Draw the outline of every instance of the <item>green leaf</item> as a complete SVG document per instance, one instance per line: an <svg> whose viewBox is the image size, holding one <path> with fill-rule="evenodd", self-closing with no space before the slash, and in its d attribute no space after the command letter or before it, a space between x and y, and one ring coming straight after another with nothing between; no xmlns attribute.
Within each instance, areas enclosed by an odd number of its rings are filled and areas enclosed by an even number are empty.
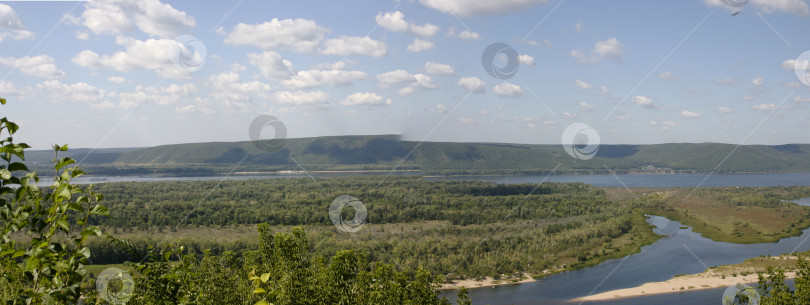
<svg viewBox="0 0 810 305"><path fill-rule="evenodd" d="M58 159L55 165L55 169L60 169L65 166L76 162L74 159L66 157L65 157Z"/></svg>
<svg viewBox="0 0 810 305"><path fill-rule="evenodd" d="M90 249L87 247L83 247L76 253L82 254L84 257L89 259L90 257Z"/></svg>
<svg viewBox="0 0 810 305"><path fill-rule="evenodd" d="M108 208L102 205L95 205L90 212L90 214L95 215L107 216L108 217L110 216L110 212L109 212Z"/></svg>
<svg viewBox="0 0 810 305"><path fill-rule="evenodd" d="M87 227L81 234L83 236L95 235L96 236L101 236L102 234L101 230L96 226L89 226L91 227Z"/></svg>
<svg viewBox="0 0 810 305"><path fill-rule="evenodd" d="M48 305L52 305L50 304L56 305L57 303L50 294L46 294L42 296L42 298L43 304Z"/></svg>
<svg viewBox="0 0 810 305"><path fill-rule="evenodd" d="M90 202L90 199L87 197L82 195L76 198L76 202L77 204L88 203Z"/></svg>
<svg viewBox="0 0 810 305"><path fill-rule="evenodd" d="M260 294L268 292L265 289L258 287L253 291L253 294Z"/></svg>
<svg viewBox="0 0 810 305"><path fill-rule="evenodd" d="M61 228L66 231L70 230L69 229L69 226L66 220L64 219L59 219L61 220L57 220L56 223L57 227Z"/></svg>
<svg viewBox="0 0 810 305"><path fill-rule="evenodd" d="M18 125L14 123L9 121L5 121L6 127L8 130L9 134L14 134L19 128L19 126Z"/></svg>
<svg viewBox="0 0 810 305"><path fill-rule="evenodd" d="M254 305L273 305L273 304L266 301L266 300L262 300L258 302Z"/></svg>
<svg viewBox="0 0 810 305"><path fill-rule="evenodd" d="M82 205L80 204L79 203L77 199L77 202L69 202L68 205L68 209L80 212L84 212L84 209Z"/></svg>
<svg viewBox="0 0 810 305"><path fill-rule="evenodd" d="M66 187L64 188L63 188L59 191L58 196L62 197L69 200L71 198L71 194L69 189Z"/></svg>
<svg viewBox="0 0 810 305"><path fill-rule="evenodd" d="M265 283L269 280L270 274L271 273L265 273L261 275L261 281Z"/></svg>
<svg viewBox="0 0 810 305"><path fill-rule="evenodd" d="M28 171L28 169L25 164L19 162L16 162L9 164L8 169L10 171Z"/></svg>
<svg viewBox="0 0 810 305"><path fill-rule="evenodd" d="M9 170L5 169L0 169L0 179L7 180L11 178L11 173Z"/></svg>
<svg viewBox="0 0 810 305"><path fill-rule="evenodd" d="M33 270L38 268L40 264L40 260L38 258L34 257L30 257L27 261L25 265L25 268L28 270Z"/></svg>

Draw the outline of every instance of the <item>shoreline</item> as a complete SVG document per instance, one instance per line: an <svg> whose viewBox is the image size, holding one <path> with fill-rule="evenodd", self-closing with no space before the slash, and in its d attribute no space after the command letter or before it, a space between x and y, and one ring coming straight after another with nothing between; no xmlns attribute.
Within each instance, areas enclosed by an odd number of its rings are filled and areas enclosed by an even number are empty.
<svg viewBox="0 0 810 305"><path fill-rule="evenodd" d="M568 300L572 302L601 301L614 300L652 295L683 292L727 287L738 284L755 285L759 280L756 272L742 271L748 268L741 268L736 269L747 273L742 273L738 276L729 274L712 269L696 274L684 275L676 276L666 281L654 282L648 282L635 287L613 290ZM787 279L792 279L796 277L796 272L792 271L786 271L785 275Z"/></svg>

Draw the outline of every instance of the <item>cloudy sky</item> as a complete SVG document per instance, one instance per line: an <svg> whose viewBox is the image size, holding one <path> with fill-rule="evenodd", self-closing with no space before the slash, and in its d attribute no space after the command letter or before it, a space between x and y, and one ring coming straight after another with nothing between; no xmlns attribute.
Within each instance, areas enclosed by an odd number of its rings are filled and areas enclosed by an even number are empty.
<svg viewBox="0 0 810 305"><path fill-rule="evenodd" d="M795 69L805 67L810 48L810 10L805 0L752 0L739 8L727 5L721 0L667 1L461 0L363 1L188 1L128 0L80 2L0 2L0 95L10 101L0 112L23 126L18 138L41 150L53 143L66 143L73 147L137 147L176 143L248 140L248 124L261 113L276 116L287 126L288 137L358 134L401 134L407 140L497 142L560 144L562 132L572 123L587 123L599 133L602 143L713 142L755 144L810 143L810 80L798 78ZM495 53L484 51L493 43L502 43Z"/></svg>

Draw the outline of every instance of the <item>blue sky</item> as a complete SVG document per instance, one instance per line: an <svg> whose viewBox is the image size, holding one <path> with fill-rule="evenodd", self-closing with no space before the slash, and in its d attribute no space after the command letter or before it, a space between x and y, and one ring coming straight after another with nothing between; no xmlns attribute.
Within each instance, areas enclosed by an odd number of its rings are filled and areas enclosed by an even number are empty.
<svg viewBox="0 0 810 305"><path fill-rule="evenodd" d="M401 134L408 140L560 144L562 132L572 123L587 123L599 133L602 143L631 144L686 142L713 142L753 144L810 143L806 130L810 127L810 87L795 75L807 58L799 56L810 48L810 11L805 0L751 0L739 11L720 0L672 1L447 0L389 1L132 1L76 2L0 2L0 95L9 100L1 114L23 125L18 138L41 150L56 142L74 147L135 147L194 142L248 140L248 125L258 114L276 115L287 127L288 137L357 134ZM500 41L518 52L520 64L513 78L501 79L488 75L481 62L485 47ZM503 66L508 59L499 54L493 64Z"/></svg>

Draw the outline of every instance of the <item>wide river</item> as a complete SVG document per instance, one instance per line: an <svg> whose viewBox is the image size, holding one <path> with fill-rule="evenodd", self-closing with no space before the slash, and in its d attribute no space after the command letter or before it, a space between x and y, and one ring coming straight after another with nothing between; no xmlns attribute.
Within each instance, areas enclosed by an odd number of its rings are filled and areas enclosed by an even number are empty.
<svg viewBox="0 0 810 305"><path fill-rule="evenodd" d="M510 184L515 183L564 182L581 182L599 187L628 187L632 188L647 187L698 187L749 186L810 186L810 173L793 173L789 174L715 174L710 176L703 174L641 174L615 175L562 175L540 176L472 176L450 177L429 177L424 179L433 180L476 180ZM73 180L78 184L113 182L148 182L171 181L196 181L237 180L275 178L299 178L308 177L305 173L296 174L260 175L197 176L83 176ZM312 173L315 178L338 177L355 175L370 175L361 173ZM50 177L42 175L40 185L48 185L53 181ZM412 173L395 173L399 175L416 175ZM371 175L380 175L379 172Z"/></svg>
<svg viewBox="0 0 810 305"><path fill-rule="evenodd" d="M676 275L700 273L712 266L741 263L748 258L764 255L776 255L798 251L810 250L810 229L805 230L801 236L786 238L775 243L759 244L735 244L712 241L688 229L681 229L680 223L656 216L650 216L647 221L658 227L655 232L667 236L650 245L642 247L640 252L620 259L606 261L593 267L552 275L535 282L491 288L482 288L470 290L470 296L474 304L567 304L566 300L612 290L638 286L647 282L668 280ZM720 304L724 288L701 291L682 292L605 302L587 302L584 304Z"/></svg>
<svg viewBox="0 0 810 305"><path fill-rule="evenodd" d="M606 261L596 266L549 276L535 282L489 288L471 289L470 294L474 304L570 304L569 299L612 290L638 286L647 282L668 280L676 275L699 273L711 266L740 263L749 258L761 255L777 255L790 252L810 250L810 229L805 230L801 236L782 239L775 243L742 245L712 241L693 232L690 228L680 229L682 224L652 215L647 221L656 226L656 233L668 236L641 248L640 252L620 259ZM515 176L481 176L425 178L431 180L477 180L501 183L580 182L601 187L699 187L738 186L810 186L810 173L790 174L718 174L709 176L698 174L591 175ZM624 299L615 301L589 302L584 304L720 304L724 288L718 288ZM161 177L133 176L81 177L74 182L83 183L94 183L128 181L166 181L229 180L306 177L299 174L290 175L252 176ZM444 292L451 300L455 299L454 292ZM801 204L810 205L810 200L802 200ZM314 177L336 176L319 174ZM44 178L41 184L49 184Z"/></svg>

